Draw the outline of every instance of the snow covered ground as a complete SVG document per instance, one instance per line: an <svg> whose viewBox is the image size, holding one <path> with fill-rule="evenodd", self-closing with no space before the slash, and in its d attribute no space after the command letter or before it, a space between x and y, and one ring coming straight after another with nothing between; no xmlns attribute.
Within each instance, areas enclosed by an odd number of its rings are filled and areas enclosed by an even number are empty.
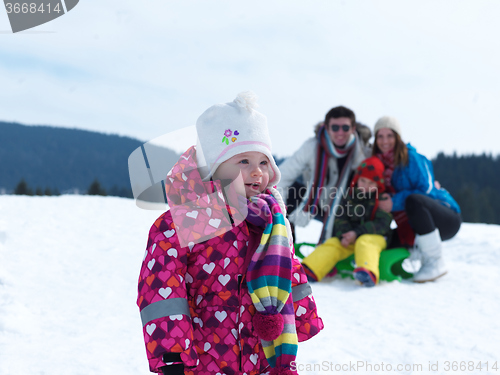
<svg viewBox="0 0 500 375"><path fill-rule="evenodd" d="M71 196L49 197L0 196L0 374L76 374L149 374L136 299L136 284L150 225L161 212L140 210L133 200L110 197ZM458 235L443 246L450 273L437 282L420 285L408 281L385 283L368 290L357 286L352 280L333 278L313 285L314 294L326 329L313 339L299 345L298 374L363 374L367 373L430 374L500 373L500 226L480 224L464 224ZM319 227L313 223L310 227L297 230L298 241L315 240ZM496 361L499 369L491 369ZM477 367L481 361L482 371Z"/></svg>

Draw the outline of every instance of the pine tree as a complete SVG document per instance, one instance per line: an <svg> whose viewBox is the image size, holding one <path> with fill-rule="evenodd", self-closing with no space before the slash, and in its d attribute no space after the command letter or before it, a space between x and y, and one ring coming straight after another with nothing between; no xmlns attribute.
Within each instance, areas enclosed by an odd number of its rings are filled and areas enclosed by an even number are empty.
<svg viewBox="0 0 500 375"><path fill-rule="evenodd" d="M106 192L104 188L102 188L96 177L96 179L92 182L92 183L89 188L87 194L90 195L97 195L106 196Z"/></svg>
<svg viewBox="0 0 500 375"><path fill-rule="evenodd" d="M18 184L15 189L14 192L14 194L19 195L33 195L33 193L31 189L28 186L27 182L23 178Z"/></svg>

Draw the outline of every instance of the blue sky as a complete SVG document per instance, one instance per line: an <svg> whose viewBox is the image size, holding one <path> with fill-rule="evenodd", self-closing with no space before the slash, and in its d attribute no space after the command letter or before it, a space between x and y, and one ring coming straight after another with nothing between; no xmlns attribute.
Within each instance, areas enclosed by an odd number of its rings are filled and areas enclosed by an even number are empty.
<svg viewBox="0 0 500 375"><path fill-rule="evenodd" d="M404 139L431 158L439 151L465 153L500 152L498 140L500 117L497 106L500 101L500 25L496 20L500 7L497 1L441 1L353 0L274 1L194 0L176 1L82 0L69 14L27 32L11 34L6 13L0 11L0 120L79 128L131 136L147 141L177 129L193 125L200 114L212 104L230 101L241 91L252 89L259 95L260 111L267 115L275 154L282 156L291 155L312 132L313 127L330 108L341 104L352 108L360 121L371 127L382 115L393 115L401 121Z"/></svg>

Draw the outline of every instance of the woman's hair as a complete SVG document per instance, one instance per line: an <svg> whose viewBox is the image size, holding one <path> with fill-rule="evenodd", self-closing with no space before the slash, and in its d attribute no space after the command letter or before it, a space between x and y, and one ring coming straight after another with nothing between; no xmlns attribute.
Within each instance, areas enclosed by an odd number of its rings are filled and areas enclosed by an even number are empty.
<svg viewBox="0 0 500 375"><path fill-rule="evenodd" d="M399 134L390 129L395 137L394 157L394 161L395 167L408 165L408 151L407 147L402 140ZM375 136L374 144L372 150L372 156L375 156L377 154L382 153L377 144L377 132Z"/></svg>

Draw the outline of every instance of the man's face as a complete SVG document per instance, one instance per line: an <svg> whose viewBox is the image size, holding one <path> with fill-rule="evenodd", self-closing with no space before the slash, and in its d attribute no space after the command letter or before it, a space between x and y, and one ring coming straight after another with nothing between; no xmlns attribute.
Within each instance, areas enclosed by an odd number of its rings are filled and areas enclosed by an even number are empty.
<svg viewBox="0 0 500 375"><path fill-rule="evenodd" d="M340 117L338 118L330 118L327 128L327 131L332 141L335 146L341 147L345 146L351 135L355 130L351 123L351 119L347 117Z"/></svg>

